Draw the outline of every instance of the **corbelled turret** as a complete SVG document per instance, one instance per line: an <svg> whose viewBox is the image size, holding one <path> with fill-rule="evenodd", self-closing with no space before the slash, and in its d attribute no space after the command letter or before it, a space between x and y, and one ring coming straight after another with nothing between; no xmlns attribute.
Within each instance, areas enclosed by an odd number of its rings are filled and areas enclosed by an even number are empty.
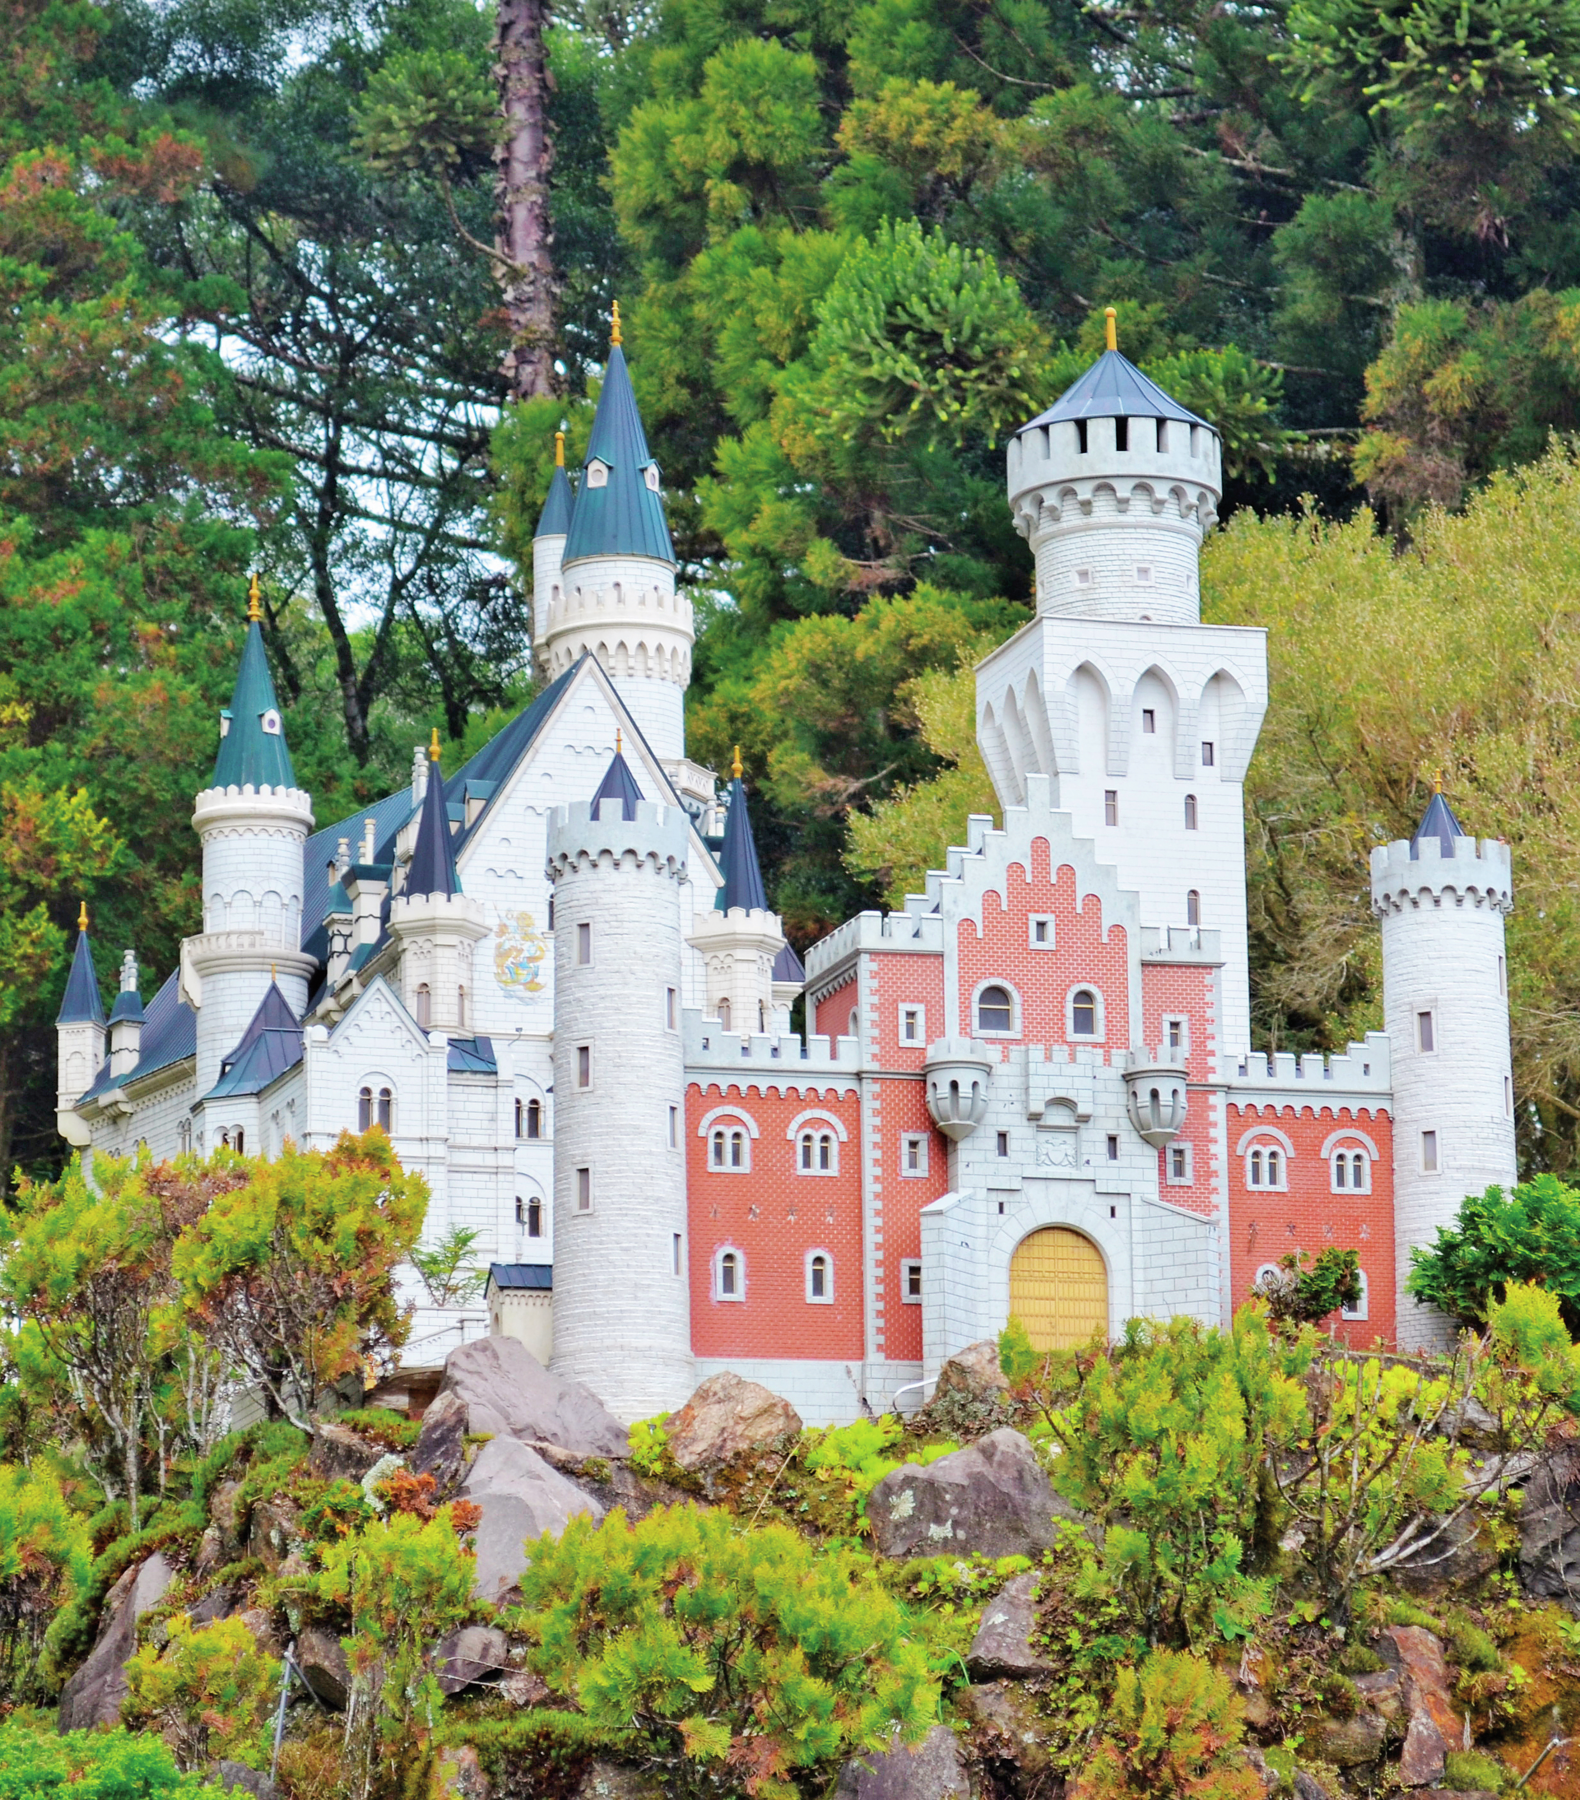
<svg viewBox="0 0 1580 1800"><path fill-rule="evenodd" d="M91 1141L85 1122L75 1113L75 1103L97 1078L104 1060L106 1021L93 962L88 927L88 914L85 902L80 905L77 939L64 995L57 1019L57 1128L73 1146L84 1147Z"/></svg>

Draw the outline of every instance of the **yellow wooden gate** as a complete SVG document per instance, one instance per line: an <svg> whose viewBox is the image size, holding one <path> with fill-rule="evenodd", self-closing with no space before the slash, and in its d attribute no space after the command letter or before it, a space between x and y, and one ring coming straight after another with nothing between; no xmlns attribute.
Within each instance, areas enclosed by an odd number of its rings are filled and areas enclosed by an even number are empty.
<svg viewBox="0 0 1580 1800"><path fill-rule="evenodd" d="M1087 1342L1095 1332L1106 1338L1109 1329L1106 1269L1100 1253L1091 1240L1070 1228L1054 1227L1034 1231L1020 1243L1013 1255L1010 1270L1010 1313L1022 1321L1036 1350L1068 1349Z"/></svg>

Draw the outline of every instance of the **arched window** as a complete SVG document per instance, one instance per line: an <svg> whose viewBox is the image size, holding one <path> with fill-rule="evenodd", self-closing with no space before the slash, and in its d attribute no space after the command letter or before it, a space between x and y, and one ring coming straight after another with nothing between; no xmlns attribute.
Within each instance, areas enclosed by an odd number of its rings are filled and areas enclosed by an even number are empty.
<svg viewBox="0 0 1580 1800"><path fill-rule="evenodd" d="M1071 999L1071 1034L1078 1037L1095 1037L1097 1033L1097 1003L1095 994L1090 989L1078 989Z"/></svg>
<svg viewBox="0 0 1580 1800"><path fill-rule="evenodd" d="M798 1142L798 1167L800 1172L811 1174L837 1174L838 1162L837 1139L832 1132L807 1130L801 1133Z"/></svg>
<svg viewBox="0 0 1580 1800"><path fill-rule="evenodd" d="M1332 1191L1363 1193L1370 1192L1370 1158L1366 1152L1347 1146L1339 1149L1333 1154L1331 1165Z"/></svg>
<svg viewBox="0 0 1580 1800"><path fill-rule="evenodd" d="M382 1086L378 1091L377 1102L377 1122L388 1134L392 1129L392 1120L393 1098L391 1088Z"/></svg>
<svg viewBox="0 0 1580 1800"><path fill-rule="evenodd" d="M535 1195L524 1199L518 1196L515 1205L517 1223L524 1226L527 1236L534 1239L543 1237L543 1204L541 1198Z"/></svg>
<svg viewBox="0 0 1580 1800"><path fill-rule="evenodd" d="M237 1126L234 1137L234 1146L236 1153L240 1155L245 1153L245 1138L243 1128Z"/></svg>
<svg viewBox="0 0 1580 1800"><path fill-rule="evenodd" d="M740 1252L733 1248L724 1248L717 1253L714 1264L714 1298L723 1301L742 1301L744 1297L744 1259Z"/></svg>
<svg viewBox="0 0 1580 1800"><path fill-rule="evenodd" d="M758 1033L766 1033L767 1027L766 1008L763 1002L759 1000L758 1007Z"/></svg>
<svg viewBox="0 0 1580 1800"><path fill-rule="evenodd" d="M524 1137L524 1108L522 1100L518 1096L514 1103L514 1135L518 1140Z"/></svg>
<svg viewBox="0 0 1580 1800"><path fill-rule="evenodd" d="M1359 1286L1359 1295L1355 1307L1346 1306L1341 1309L1341 1318L1348 1321L1366 1321L1369 1316L1369 1285L1365 1270L1357 1270Z"/></svg>
<svg viewBox="0 0 1580 1800"><path fill-rule="evenodd" d="M178 1125L178 1146L180 1154L190 1154L192 1147L192 1123L190 1118L183 1118Z"/></svg>
<svg viewBox="0 0 1580 1800"><path fill-rule="evenodd" d="M718 1006L718 1019L721 1029L727 1032L731 1030L731 1007L728 999L721 999Z"/></svg>
<svg viewBox="0 0 1580 1800"><path fill-rule="evenodd" d="M373 1119L373 1100L372 1089L366 1085L359 1090L358 1105L358 1132L366 1132L371 1126Z"/></svg>
<svg viewBox="0 0 1580 1800"><path fill-rule="evenodd" d="M526 1103L526 1128L525 1135L530 1141L542 1138L542 1103L534 1097Z"/></svg>
<svg viewBox="0 0 1580 1800"><path fill-rule="evenodd" d="M980 991L977 1002L977 1030L986 1033L1008 1033L1013 1030L1014 1012L1013 999L1008 989L1000 985L989 985Z"/></svg>
<svg viewBox="0 0 1580 1800"><path fill-rule="evenodd" d="M1198 816L1197 797L1192 794L1186 794L1184 801L1184 812L1185 830L1194 831L1198 829Z"/></svg>
<svg viewBox="0 0 1580 1800"><path fill-rule="evenodd" d="M416 1007L416 1022L420 1028L426 1029L430 1028L432 1015L431 992L428 984L424 983L417 988L415 997Z"/></svg>
<svg viewBox="0 0 1580 1800"><path fill-rule="evenodd" d="M1201 907L1199 890L1189 890L1186 897L1186 921L1188 926L1198 928L1201 924Z"/></svg>
<svg viewBox="0 0 1580 1800"><path fill-rule="evenodd" d="M457 1023L459 1028L465 1030L467 1023L467 999L465 985L457 987Z"/></svg>
<svg viewBox="0 0 1580 1800"><path fill-rule="evenodd" d="M1261 1143L1250 1148L1246 1160L1246 1181L1248 1188L1259 1190L1283 1190L1286 1186L1286 1158L1281 1147Z"/></svg>
<svg viewBox="0 0 1580 1800"><path fill-rule="evenodd" d="M806 1299L808 1303L833 1303L832 1260L828 1253L819 1250L809 1252L806 1259Z"/></svg>

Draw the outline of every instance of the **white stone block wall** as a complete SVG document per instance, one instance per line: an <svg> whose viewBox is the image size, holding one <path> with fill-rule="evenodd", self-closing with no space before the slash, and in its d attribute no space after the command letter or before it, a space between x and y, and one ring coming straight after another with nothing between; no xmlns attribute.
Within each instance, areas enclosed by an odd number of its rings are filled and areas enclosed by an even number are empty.
<svg viewBox="0 0 1580 1800"><path fill-rule="evenodd" d="M540 659L545 655L551 607L560 597L563 553L566 538L565 534L551 534L535 538L532 545L533 577L532 612L534 648Z"/></svg>
<svg viewBox="0 0 1580 1800"><path fill-rule="evenodd" d="M1500 841L1459 838L1452 858L1443 858L1437 837L1427 837L1412 859L1408 842L1400 840L1372 851L1372 899L1382 930L1385 1021L1391 1047L1394 1129L1394 1196L1399 1342L1406 1349L1453 1341L1448 1321L1404 1294L1412 1247L1431 1245L1438 1227L1453 1224L1463 1199L1494 1184L1509 1188L1517 1178L1503 917L1513 906L1510 849ZM1437 1169L1427 1169L1422 1135L1435 1133ZM1432 1016L1432 1050L1421 1048L1420 1014Z"/></svg>

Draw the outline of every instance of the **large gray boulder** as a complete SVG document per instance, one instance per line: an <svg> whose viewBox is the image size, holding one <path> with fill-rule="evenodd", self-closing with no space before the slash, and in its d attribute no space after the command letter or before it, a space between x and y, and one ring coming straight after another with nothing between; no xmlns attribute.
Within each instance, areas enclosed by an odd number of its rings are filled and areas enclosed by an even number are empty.
<svg viewBox="0 0 1580 1800"><path fill-rule="evenodd" d="M603 1517L604 1507L524 1443L503 1436L483 1445L462 1486L462 1496L480 1506L482 1517L474 1536L477 1564L475 1596L495 1604L515 1585L529 1560L524 1544L549 1532L558 1535L572 1517L585 1513L596 1522Z"/></svg>
<svg viewBox="0 0 1580 1800"><path fill-rule="evenodd" d="M1003 1677L1023 1678L1045 1672L1051 1666L1030 1642L1037 1626L1036 1598L1040 1576L1034 1570L1013 1577L993 1600L987 1603L965 1663L974 1681L990 1682Z"/></svg>
<svg viewBox="0 0 1580 1800"><path fill-rule="evenodd" d="M989 1556L1034 1555L1055 1541L1055 1516L1071 1517L1071 1509L1056 1497L1032 1443L1020 1433L1007 1428L991 1433L974 1444L926 1466L907 1464L887 1475L871 1490L866 1515L876 1548L886 1556L903 1559L944 1554Z"/></svg>
<svg viewBox="0 0 1580 1800"><path fill-rule="evenodd" d="M468 1408L468 1430L527 1442L544 1441L584 1457L622 1457L629 1452L629 1435L592 1391L582 1384L553 1375L515 1338L490 1336L459 1347L447 1357L439 1393L454 1393Z"/></svg>
<svg viewBox="0 0 1580 1800"><path fill-rule="evenodd" d="M835 1800L971 1800L965 1755L959 1741L947 1727L936 1726L915 1746L898 1745L890 1751L846 1762L835 1790Z"/></svg>
<svg viewBox="0 0 1580 1800"><path fill-rule="evenodd" d="M680 1467L693 1471L709 1465L723 1463L752 1450L763 1448L802 1430L802 1420L792 1405L763 1386L728 1371L705 1379L681 1409L665 1421L670 1453Z"/></svg>
<svg viewBox="0 0 1580 1800"><path fill-rule="evenodd" d="M158 1551L143 1562L126 1570L110 1591L101 1610L101 1632L87 1658L62 1689L57 1723L61 1732L96 1729L117 1724L127 1691L125 1665L135 1650L137 1620L161 1601L175 1576L175 1569Z"/></svg>
<svg viewBox="0 0 1580 1800"><path fill-rule="evenodd" d="M465 1468L469 1407L458 1393L448 1392L438 1396L423 1415L420 1434L408 1460L415 1475L429 1474L434 1478L436 1492L442 1499L452 1493Z"/></svg>
<svg viewBox="0 0 1580 1800"><path fill-rule="evenodd" d="M1580 1449L1564 1445L1545 1458L1526 1482L1519 1517L1520 1545L1519 1572L1522 1586L1531 1597L1576 1605L1580 1600Z"/></svg>

